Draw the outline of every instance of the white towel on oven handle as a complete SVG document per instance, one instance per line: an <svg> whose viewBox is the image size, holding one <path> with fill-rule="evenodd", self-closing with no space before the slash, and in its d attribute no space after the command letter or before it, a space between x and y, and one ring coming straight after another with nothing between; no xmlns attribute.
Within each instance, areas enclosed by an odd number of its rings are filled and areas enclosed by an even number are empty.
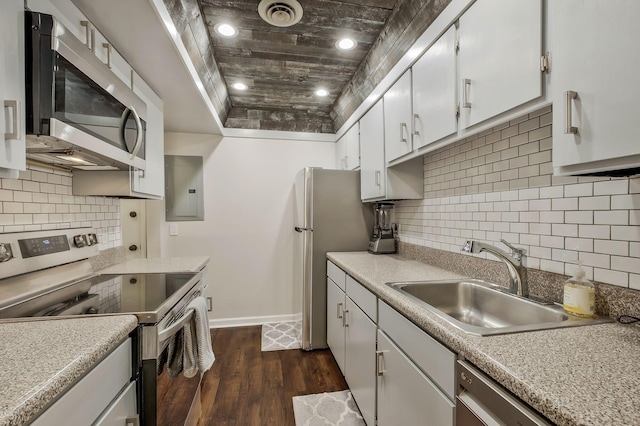
<svg viewBox="0 0 640 426"><path fill-rule="evenodd" d="M185 326L184 333L184 377L194 377L199 371L203 374L210 369L216 359L212 348L206 302L204 298L200 296L191 301L185 310L187 311L193 308L194 312L192 318Z"/></svg>

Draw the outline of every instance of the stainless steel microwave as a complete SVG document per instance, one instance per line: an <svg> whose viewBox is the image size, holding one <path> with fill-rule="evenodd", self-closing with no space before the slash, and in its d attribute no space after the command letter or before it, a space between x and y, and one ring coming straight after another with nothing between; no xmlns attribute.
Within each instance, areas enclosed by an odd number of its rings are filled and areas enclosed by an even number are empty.
<svg viewBox="0 0 640 426"><path fill-rule="evenodd" d="M25 41L27 158L71 169L94 170L116 170L145 169L146 104L121 80L84 44L51 15L29 11L25 11Z"/></svg>

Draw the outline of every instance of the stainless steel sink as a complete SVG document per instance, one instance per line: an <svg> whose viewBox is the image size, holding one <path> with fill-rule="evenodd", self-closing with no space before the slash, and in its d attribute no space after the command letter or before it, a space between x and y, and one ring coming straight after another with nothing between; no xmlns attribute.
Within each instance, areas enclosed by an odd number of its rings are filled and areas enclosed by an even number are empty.
<svg viewBox="0 0 640 426"><path fill-rule="evenodd" d="M505 288L479 280L461 280L404 282L387 283L387 285L439 316L458 328L468 333L478 335L493 335L565 327L588 325L613 321L607 318L582 319L566 314L559 304L536 301L507 293Z"/></svg>

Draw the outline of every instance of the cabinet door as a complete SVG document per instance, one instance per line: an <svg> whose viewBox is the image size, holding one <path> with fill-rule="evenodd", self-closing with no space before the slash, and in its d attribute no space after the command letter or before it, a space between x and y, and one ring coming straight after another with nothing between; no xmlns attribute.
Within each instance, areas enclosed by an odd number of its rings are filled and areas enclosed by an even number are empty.
<svg viewBox="0 0 640 426"><path fill-rule="evenodd" d="M345 158L346 144L346 134L336 141L336 168L340 170L346 170Z"/></svg>
<svg viewBox="0 0 640 426"><path fill-rule="evenodd" d="M411 151L412 150L411 131L412 121L411 80L411 70L408 70L384 95L384 118L385 152L385 161L389 162Z"/></svg>
<svg viewBox="0 0 640 426"><path fill-rule="evenodd" d="M165 181L164 180L164 141L163 106L162 102L157 96L137 74L134 74L133 85L133 91L146 102L147 108L146 136L145 153L146 167L144 172L137 170L132 170L132 191L147 195L151 198L162 198L164 194Z"/></svg>
<svg viewBox="0 0 640 426"><path fill-rule="evenodd" d="M384 197L386 192L386 178L384 148L384 126L383 101L381 98L360 120L360 140L361 162L361 196L363 200L373 199L377 198Z"/></svg>
<svg viewBox="0 0 640 426"><path fill-rule="evenodd" d="M379 357L377 389L378 395L378 426L406 425L423 425L442 426L453 425L455 405L417 368L383 332L378 331L378 349Z"/></svg>
<svg viewBox="0 0 640 426"><path fill-rule="evenodd" d="M640 2L633 0L622 0L615 2L615 6L604 0L580 1L574 0L548 2L552 66L551 70L553 107L553 162L556 173L582 173L633 167L640 167L640 142L635 124L640 107L640 98L634 83L640 61L640 51L636 44L640 37ZM566 98L567 91L576 92L575 98ZM575 133L565 131L567 126L575 128ZM593 164L583 164L603 160L607 163ZM571 123L565 121L570 111Z"/></svg>
<svg viewBox="0 0 640 426"><path fill-rule="evenodd" d="M360 167L360 128L359 122L352 126L349 130L344 136L343 138L345 141L345 169L350 170L354 170Z"/></svg>
<svg viewBox="0 0 640 426"><path fill-rule="evenodd" d="M376 326L367 316L348 296L346 302L346 326L345 330L346 338L346 371L345 378L347 382L365 422L369 425L375 425L376 384L375 367L376 333Z"/></svg>
<svg viewBox="0 0 640 426"><path fill-rule="evenodd" d="M413 149L424 146L448 136L456 133L457 129L456 100L456 58L455 47L456 31L454 25L440 37L414 65L412 73L413 85Z"/></svg>
<svg viewBox="0 0 640 426"><path fill-rule="evenodd" d="M542 0L485 0L475 2L459 19L459 50L460 104L461 108L460 125L464 129L539 97L542 93L542 75L540 69L540 59L542 52Z"/></svg>
<svg viewBox="0 0 640 426"><path fill-rule="evenodd" d="M345 307L345 293L329 278L327 278L327 343L343 375L345 375L345 333L343 325L343 318Z"/></svg>
<svg viewBox="0 0 640 426"><path fill-rule="evenodd" d="M19 0L10 0L3 2L0 20L0 101L3 105L3 114L0 120L0 177L18 177L17 170L25 170L26 164L24 112L25 94L24 33L24 3Z"/></svg>

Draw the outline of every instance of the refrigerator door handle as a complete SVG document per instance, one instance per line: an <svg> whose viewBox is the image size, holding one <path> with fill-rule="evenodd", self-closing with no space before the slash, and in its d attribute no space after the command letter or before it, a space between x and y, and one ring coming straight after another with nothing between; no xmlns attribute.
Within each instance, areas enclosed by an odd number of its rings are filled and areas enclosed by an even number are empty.
<svg viewBox="0 0 640 426"><path fill-rule="evenodd" d="M304 231L309 231L313 232L313 228L308 228L294 227L295 231L300 232L300 233Z"/></svg>

